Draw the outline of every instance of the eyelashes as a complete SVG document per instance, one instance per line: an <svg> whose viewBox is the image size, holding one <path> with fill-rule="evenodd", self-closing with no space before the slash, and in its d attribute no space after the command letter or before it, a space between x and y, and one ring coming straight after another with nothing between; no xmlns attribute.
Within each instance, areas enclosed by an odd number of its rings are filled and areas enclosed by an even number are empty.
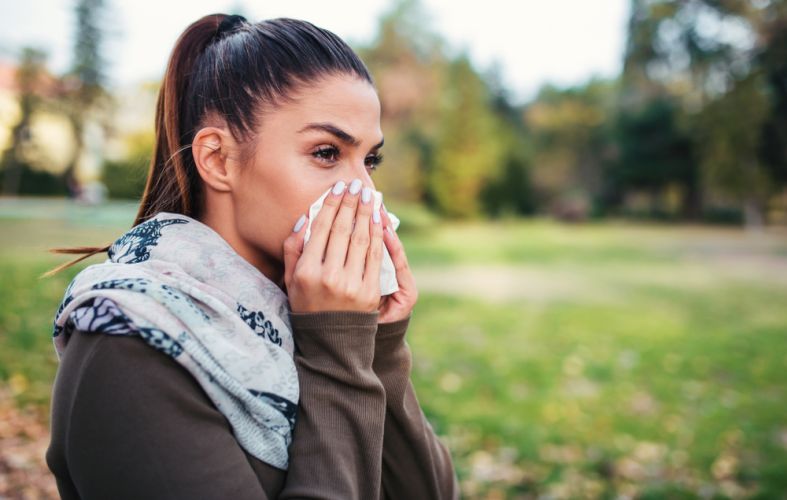
<svg viewBox="0 0 787 500"><path fill-rule="evenodd" d="M319 148L312 153L314 157L324 161L332 163L338 160L339 152L338 148L334 146L324 146Z"/></svg>
<svg viewBox="0 0 787 500"><path fill-rule="evenodd" d="M339 160L340 152L339 148L334 145L326 145L328 146L323 146L315 150L312 154L315 158L322 162L332 164ZM367 156L364 161L365 165L373 170L376 170L383 160L383 154L378 152Z"/></svg>
<svg viewBox="0 0 787 500"><path fill-rule="evenodd" d="M364 162L374 170L382 163L383 159L383 154L378 152L367 156Z"/></svg>

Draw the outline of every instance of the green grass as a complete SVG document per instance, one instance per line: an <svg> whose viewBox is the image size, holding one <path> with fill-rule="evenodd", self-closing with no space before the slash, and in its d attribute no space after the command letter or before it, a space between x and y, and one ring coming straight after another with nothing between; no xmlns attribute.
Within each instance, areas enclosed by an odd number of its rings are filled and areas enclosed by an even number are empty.
<svg viewBox="0 0 787 500"><path fill-rule="evenodd" d="M602 471L631 462L650 467L654 477L632 473L615 481L636 483L644 490L668 480L688 493L699 491L694 481L722 482L713 475L713 465L728 452L738 460L730 479L744 485L758 484L767 492L783 491L787 485L781 471L787 470L784 442L785 425L784 414L787 318L775 315L786 299L756 286L733 290L747 298L739 301L730 290L699 294L641 290L632 292L629 302L612 305L569 303L538 305L500 306L442 296L425 296L418 304L408 336L415 358L414 382L424 409L441 432L462 437L455 448L467 482L475 482L485 451L492 455L503 446L513 448L517 466L528 479L518 481L521 488L539 492L547 481L566 482L578 471L586 479L613 488L613 481ZM637 455L650 448L659 452L647 462ZM516 482L499 481L512 489Z"/></svg>
<svg viewBox="0 0 787 500"><path fill-rule="evenodd" d="M787 375L787 238L783 233L749 234L739 230L698 227L640 226L614 223L567 226L540 220L487 223L442 223L421 215L417 223L406 224L405 215L417 210L391 207L402 219L402 237L417 278L419 270L458 270L466 266L502 265L532 271L544 281L518 284L539 301L514 294L508 301L484 300L486 283L473 283L469 294L444 294L422 290L407 337L414 356L413 380L421 404L435 429L450 444L466 498L614 498L620 495L641 498L782 498L787 488ZM128 207L115 207L91 225L87 207L70 218L33 204L14 211L0 209L0 305L0 377L14 388L19 401L47 405L57 364L51 338L52 317L68 282L79 269L105 258L96 256L52 278L38 281L35 276L67 259L42 252L47 246L100 244L110 241L129 225L135 213ZM572 292L538 297L540 283L573 285Z"/></svg>

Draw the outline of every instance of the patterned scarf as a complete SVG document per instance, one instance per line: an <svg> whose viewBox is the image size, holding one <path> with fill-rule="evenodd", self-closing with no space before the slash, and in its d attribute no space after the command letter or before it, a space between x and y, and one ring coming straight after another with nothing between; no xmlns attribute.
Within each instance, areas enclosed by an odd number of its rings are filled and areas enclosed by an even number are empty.
<svg viewBox="0 0 787 500"><path fill-rule="evenodd" d="M195 377L215 405L229 421L240 445L252 455L277 468L287 470L289 448L296 419L299 390L296 368L293 359L294 344L289 317L289 303L286 295L279 287L243 258L213 229L199 221L178 213L160 212L152 218L132 228L115 241L108 250L108 259L102 263L89 266L79 272L69 284L54 320L53 340L58 359L62 356L73 329L115 335L138 335L151 346L173 358Z"/></svg>

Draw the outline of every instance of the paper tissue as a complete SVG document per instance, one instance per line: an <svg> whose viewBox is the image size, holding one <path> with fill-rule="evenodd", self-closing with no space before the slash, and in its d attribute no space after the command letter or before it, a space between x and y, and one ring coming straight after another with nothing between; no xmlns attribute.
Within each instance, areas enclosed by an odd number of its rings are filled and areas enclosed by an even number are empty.
<svg viewBox="0 0 787 500"><path fill-rule="evenodd" d="M381 295L389 295L399 290L394 264L384 243L383 244L383 253L380 272L380 279ZM311 225L323 205L325 197L332 191L332 187L325 192L310 206L307 226L304 238L304 245L309 240L311 232ZM373 191L373 210L377 210L381 208L383 196L381 192L377 191ZM400 221L393 213L386 211L390 220L394 230L398 228Z"/></svg>

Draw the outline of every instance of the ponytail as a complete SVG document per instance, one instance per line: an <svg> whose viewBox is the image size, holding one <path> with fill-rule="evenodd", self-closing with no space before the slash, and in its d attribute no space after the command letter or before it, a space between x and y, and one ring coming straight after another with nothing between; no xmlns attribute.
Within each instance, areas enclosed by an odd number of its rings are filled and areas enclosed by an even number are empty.
<svg viewBox="0 0 787 500"><path fill-rule="evenodd" d="M155 116L155 144L140 205L132 228L162 211L184 214L199 219L203 208L203 185L190 150L194 135L208 113L215 113L226 121L231 131L243 149L242 158L249 155L249 139L259 124L261 106L274 103L288 95L299 83L311 81L322 75L340 73L358 76L373 85L373 81L365 65L349 46L333 33L302 20L282 18L249 23L239 15L209 14L189 25L176 42L169 59L158 97ZM109 251L111 243L99 247L49 248L52 253L87 254L44 273L39 278L49 277L97 253Z"/></svg>
<svg viewBox="0 0 787 500"><path fill-rule="evenodd" d="M159 92L155 118L155 147L145 188L137 215L133 225L143 222L160 211L167 211L192 216L197 214L201 185L197 180L196 172L188 167L193 165L193 156L189 150L191 146L190 141L183 146L183 129L197 124L182 123L184 117L180 107L180 99L186 95L189 82L188 76L194 73L193 68L198 57L216 36L219 25L226 16L221 13L206 16L192 24L178 38L169 60L163 82Z"/></svg>
<svg viewBox="0 0 787 500"><path fill-rule="evenodd" d="M226 16L222 14L213 14L204 17L190 25L179 37L170 56L156 104L154 153L150 162L146 183L139 208L132 227L148 219L160 211L167 211L189 215L193 213L195 193L190 188L191 184L182 153L191 146L180 147L181 114L178 108L178 97L183 95L187 80L184 76L190 74L197 56L210 42L216 36L219 25ZM112 244L108 243L101 247L50 248L48 252L63 254L86 254L76 259L63 264L42 274L39 279L51 276L95 254L107 252Z"/></svg>

